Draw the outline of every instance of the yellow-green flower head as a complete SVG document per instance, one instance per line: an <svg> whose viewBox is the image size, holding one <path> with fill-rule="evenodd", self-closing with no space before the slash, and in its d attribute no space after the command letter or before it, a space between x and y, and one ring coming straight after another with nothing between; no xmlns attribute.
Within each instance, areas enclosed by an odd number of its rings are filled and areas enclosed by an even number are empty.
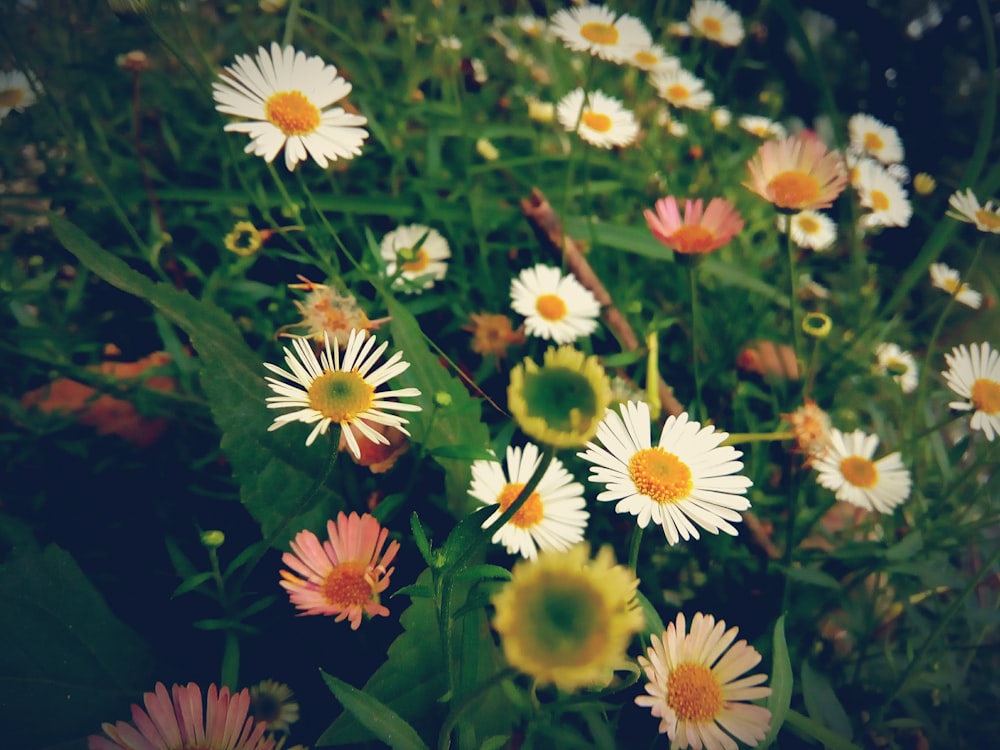
<svg viewBox="0 0 1000 750"><path fill-rule="evenodd" d="M545 352L542 366L527 358L512 370L508 393L508 406L522 431L536 440L558 448L580 447L586 444L595 434L611 399L610 382L596 356L588 356L568 344L559 348L551 347Z"/></svg>
<svg viewBox="0 0 1000 750"><path fill-rule="evenodd" d="M589 687L604 687L612 680L614 670L627 664L626 650L632 638L644 626L644 618L635 600L638 581L628 568L616 564L610 547L603 547L591 561L589 544L582 543L560 552L542 552L536 560L519 562L513 567L511 579L492 600L496 613L492 624L500 635L503 652L509 665L534 678L539 685L553 685L566 692Z"/></svg>
<svg viewBox="0 0 1000 750"><path fill-rule="evenodd" d="M808 335L818 339L826 338L832 330L832 320L827 314L816 312L809 312L804 318L802 322L802 330Z"/></svg>

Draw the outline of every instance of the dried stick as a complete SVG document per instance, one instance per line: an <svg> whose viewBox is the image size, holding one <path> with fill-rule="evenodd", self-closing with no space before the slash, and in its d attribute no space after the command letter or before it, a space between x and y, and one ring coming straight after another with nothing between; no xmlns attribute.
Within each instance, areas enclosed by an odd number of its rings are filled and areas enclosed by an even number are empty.
<svg viewBox="0 0 1000 750"><path fill-rule="evenodd" d="M640 349L640 340L620 311L614 305L610 295L585 258L577 241L563 233L560 220L540 189L533 188L530 196L521 200L522 211L543 243L561 254L570 270L585 288L592 292L602 308L602 317L610 329L614 332L622 346L630 352ZM669 415L678 416L686 410L676 398L672 389L660 376L658 387L661 403Z"/></svg>

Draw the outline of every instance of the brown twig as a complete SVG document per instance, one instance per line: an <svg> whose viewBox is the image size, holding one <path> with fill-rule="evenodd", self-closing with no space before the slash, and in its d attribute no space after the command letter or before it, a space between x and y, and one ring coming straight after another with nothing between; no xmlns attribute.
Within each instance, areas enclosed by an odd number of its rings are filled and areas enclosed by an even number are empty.
<svg viewBox="0 0 1000 750"><path fill-rule="evenodd" d="M570 271L574 274L581 284L592 292L602 308L602 317L610 329L614 332L623 348L628 351L637 351L641 345L640 340L623 315L615 306L609 293L585 258L577 241L564 234L560 220L549 202L539 189L533 188L529 197L521 200L522 211L543 243L560 253ZM678 416L686 410L676 398L672 389L661 377L658 386L661 403L669 415Z"/></svg>

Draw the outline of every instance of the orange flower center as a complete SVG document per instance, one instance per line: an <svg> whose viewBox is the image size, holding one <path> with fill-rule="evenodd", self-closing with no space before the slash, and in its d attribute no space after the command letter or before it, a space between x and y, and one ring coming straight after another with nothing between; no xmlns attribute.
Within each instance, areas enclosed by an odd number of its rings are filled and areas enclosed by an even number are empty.
<svg viewBox="0 0 1000 750"><path fill-rule="evenodd" d="M526 501L508 522L520 528L532 528L541 522L544 516L544 507L541 501L539 493L533 491ZM497 500L502 512L507 510L516 499L525 486L523 483L505 484Z"/></svg>
<svg viewBox="0 0 1000 750"><path fill-rule="evenodd" d="M975 212L975 217L978 224L984 227L989 231L994 232L1000 231L1000 211L991 211L984 208Z"/></svg>
<svg viewBox="0 0 1000 750"><path fill-rule="evenodd" d="M875 211L886 211L891 205L888 197L884 192L877 190L872 190L871 192L870 199L872 207Z"/></svg>
<svg viewBox="0 0 1000 750"><path fill-rule="evenodd" d="M590 22L583 25L580 29L580 35L585 39L595 44L608 45L613 45L617 43L619 39L619 31L612 25L596 22Z"/></svg>
<svg viewBox="0 0 1000 750"><path fill-rule="evenodd" d="M693 487L692 474L689 466L675 455L659 447L638 450L629 461L629 473L638 491L660 504L676 503L688 497Z"/></svg>
<svg viewBox="0 0 1000 750"><path fill-rule="evenodd" d="M713 17L707 17L703 19L702 24L703 32L708 36L718 36L722 30L722 25L721 21Z"/></svg>
<svg viewBox="0 0 1000 750"><path fill-rule="evenodd" d="M362 606L373 599L373 587L367 575L367 567L364 563L357 561L348 561L335 566L326 577L321 586L322 593L327 602L331 605L344 609L354 606Z"/></svg>
<svg viewBox="0 0 1000 750"><path fill-rule="evenodd" d="M430 257L424 248L422 247L415 251L408 249L399 252L400 257L412 257L413 259L403 263L402 270L412 273L418 273L426 269L430 261Z"/></svg>
<svg viewBox="0 0 1000 750"><path fill-rule="evenodd" d="M558 321L563 319L567 313L567 307L563 299L557 295L553 294L543 294L538 297L536 301L536 309L541 317L549 321Z"/></svg>
<svg viewBox="0 0 1000 750"><path fill-rule="evenodd" d="M666 97L670 102L682 101L686 99L690 96L690 92L688 88L680 84L674 84L667 89L666 93Z"/></svg>
<svg viewBox="0 0 1000 750"><path fill-rule="evenodd" d="M722 690L718 680L709 668L701 664L685 663L676 667L670 674L668 680L666 702L681 721L707 722L715 718L723 707Z"/></svg>
<svg viewBox="0 0 1000 750"><path fill-rule="evenodd" d="M612 120L608 115L590 110L583 112L581 120L581 124L592 130L604 133L610 131L612 126Z"/></svg>
<svg viewBox="0 0 1000 750"><path fill-rule="evenodd" d="M650 67L656 64L659 60L658 56L648 51L644 51L637 52L633 59L636 64L641 67Z"/></svg>
<svg viewBox="0 0 1000 750"><path fill-rule="evenodd" d="M670 246L676 251L685 254L704 253L714 248L716 241L716 236L711 230L699 224L682 226L668 237Z"/></svg>
<svg viewBox="0 0 1000 750"><path fill-rule="evenodd" d="M971 391L971 401L975 409L990 415L994 415L1000 413L1000 383L985 378L981 378L974 381Z"/></svg>
<svg viewBox="0 0 1000 750"><path fill-rule="evenodd" d="M874 153L884 148L884 142L878 134L874 132L867 132L864 137L864 148L868 151Z"/></svg>
<svg viewBox="0 0 1000 750"><path fill-rule="evenodd" d="M19 105L24 98L25 94L24 90L19 88L0 89L0 107L6 107L13 108Z"/></svg>
<svg viewBox="0 0 1000 750"><path fill-rule="evenodd" d="M804 216L797 219L798 228L805 234L813 234L819 231L820 227L819 222L810 216Z"/></svg>
<svg viewBox="0 0 1000 750"><path fill-rule="evenodd" d="M871 488L877 483L878 477L878 472L874 464L871 460L863 458L859 456L851 456L842 460L840 464L841 472L847 482L857 487L866 488Z"/></svg>
<svg viewBox="0 0 1000 750"><path fill-rule="evenodd" d="M272 95L265 104L265 115L268 120L282 131L286 136L305 135L314 132L320 124L320 111L304 94L296 90L278 92Z"/></svg>
<svg viewBox="0 0 1000 750"><path fill-rule="evenodd" d="M802 208L815 202L820 194L820 185L818 180L808 173L797 170L783 172L774 177L768 184L768 192L777 206L784 208Z"/></svg>
<svg viewBox="0 0 1000 750"><path fill-rule="evenodd" d="M359 414L369 409L373 402L374 387L367 383L357 371L346 371L328 370L314 380L307 390L308 405L333 422L342 423L350 422Z"/></svg>

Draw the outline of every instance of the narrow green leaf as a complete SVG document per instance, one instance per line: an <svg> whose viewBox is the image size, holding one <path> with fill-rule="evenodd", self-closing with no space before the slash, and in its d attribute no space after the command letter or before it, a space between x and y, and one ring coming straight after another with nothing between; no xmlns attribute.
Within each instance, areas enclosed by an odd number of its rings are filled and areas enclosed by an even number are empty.
<svg viewBox="0 0 1000 750"><path fill-rule="evenodd" d="M794 681L790 659L784 632L784 625L785 615L781 615L775 623L773 638L772 670L770 685L772 692L765 704L772 714L771 726L764 740L761 744L761 748L766 748L773 743L789 713Z"/></svg>
<svg viewBox="0 0 1000 750"><path fill-rule="evenodd" d="M657 610L644 594L637 590L636 594L645 619L645 626L642 632L644 637L644 641L648 643L651 637L661 635L665 632L666 628Z"/></svg>
<svg viewBox="0 0 1000 750"><path fill-rule="evenodd" d="M796 566L783 568L787 579L797 582L827 588L836 589L840 589L840 584L836 578L818 568L809 566L802 567Z"/></svg>
<svg viewBox="0 0 1000 750"><path fill-rule="evenodd" d="M416 512L411 514L411 528L415 542L421 555L428 566L432 566L432 552L430 542Z"/></svg>
<svg viewBox="0 0 1000 750"><path fill-rule="evenodd" d="M430 455L436 458L448 458L466 461L481 460L496 461L496 457L489 449L474 446L462 445L442 445L428 452Z"/></svg>
<svg viewBox="0 0 1000 750"><path fill-rule="evenodd" d="M337 699L344 707L350 713L377 738L396 750L427 750L427 747L413 728L397 714L372 696L321 670L322 676L328 687Z"/></svg>
<svg viewBox="0 0 1000 750"><path fill-rule="evenodd" d="M462 571L456 576L457 580L472 582L485 579L494 580L510 580L511 574L508 569L500 566L489 564L481 564L471 566Z"/></svg>
<svg viewBox="0 0 1000 750"><path fill-rule="evenodd" d="M673 252L654 238L646 227L640 228L597 221L588 221L581 217L569 217L565 223L567 233L577 238L586 239L590 237L592 231L596 242L603 246L636 254L658 260L672 261Z"/></svg>
<svg viewBox="0 0 1000 750"><path fill-rule="evenodd" d="M416 584L410 584L399 589L392 593L390 598L394 598L403 595L410 597L411 599L422 598L434 598L434 592L432 587Z"/></svg>
<svg viewBox="0 0 1000 750"><path fill-rule="evenodd" d="M817 740L828 750L861 750L858 746L845 739L818 722L793 710L788 710L785 719L790 727L806 736Z"/></svg>
<svg viewBox="0 0 1000 750"><path fill-rule="evenodd" d="M807 711L810 717L821 722L846 740L850 740L854 732L849 718L827 677L813 668L808 660L803 660L801 667L801 684L803 696Z"/></svg>
<svg viewBox="0 0 1000 750"><path fill-rule="evenodd" d="M913 531L905 536L902 540L891 547L885 553L885 558L890 561L897 562L910 559L923 549L923 538L920 531Z"/></svg>
<svg viewBox="0 0 1000 750"><path fill-rule="evenodd" d="M171 596L173 598L197 589L206 582L212 579L213 574L210 572L197 573L185 579L174 591Z"/></svg>

